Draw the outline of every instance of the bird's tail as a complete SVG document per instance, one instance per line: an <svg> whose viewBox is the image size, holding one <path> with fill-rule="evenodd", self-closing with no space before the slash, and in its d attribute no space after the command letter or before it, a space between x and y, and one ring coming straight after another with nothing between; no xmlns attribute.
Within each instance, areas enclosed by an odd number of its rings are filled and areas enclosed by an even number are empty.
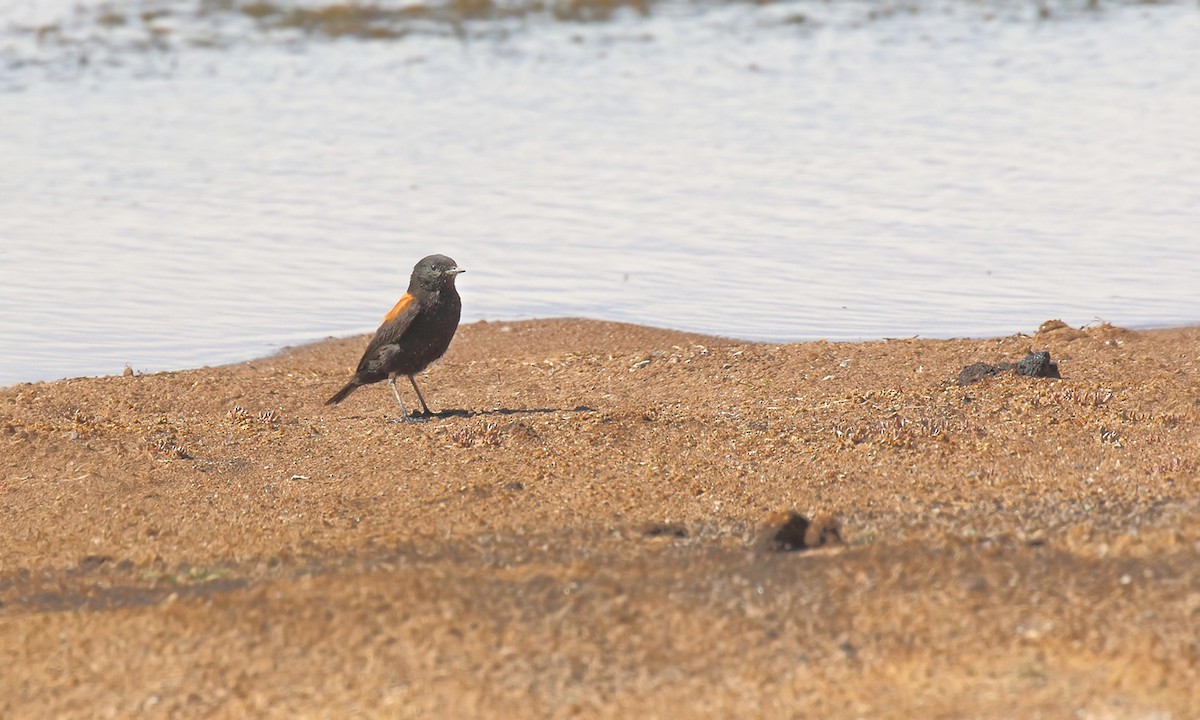
<svg viewBox="0 0 1200 720"><path fill-rule="evenodd" d="M326 401L325 405L331 405L339 403L342 401L358 388L360 384L352 380L332 397Z"/></svg>

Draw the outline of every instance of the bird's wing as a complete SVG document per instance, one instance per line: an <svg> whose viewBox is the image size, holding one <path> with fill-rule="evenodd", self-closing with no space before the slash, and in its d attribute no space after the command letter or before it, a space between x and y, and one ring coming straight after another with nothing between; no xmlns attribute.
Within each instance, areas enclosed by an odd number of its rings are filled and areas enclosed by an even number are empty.
<svg viewBox="0 0 1200 720"><path fill-rule="evenodd" d="M418 311L418 303L412 294L405 293L386 316L363 354L358 367L359 372L368 369L372 362L378 360L380 349L400 339L410 326Z"/></svg>

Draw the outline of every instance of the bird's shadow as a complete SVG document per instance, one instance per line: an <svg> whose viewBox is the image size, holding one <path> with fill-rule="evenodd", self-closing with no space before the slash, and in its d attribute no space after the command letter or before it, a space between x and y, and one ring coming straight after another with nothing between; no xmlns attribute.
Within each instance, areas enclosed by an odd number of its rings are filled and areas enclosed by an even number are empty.
<svg viewBox="0 0 1200 720"><path fill-rule="evenodd" d="M486 410L449 409L429 413L421 412L410 413L412 417L417 420L444 419L456 417L469 418L480 416L487 416L534 415L560 413L580 413L595 412L594 408L581 405L573 408L501 408Z"/></svg>

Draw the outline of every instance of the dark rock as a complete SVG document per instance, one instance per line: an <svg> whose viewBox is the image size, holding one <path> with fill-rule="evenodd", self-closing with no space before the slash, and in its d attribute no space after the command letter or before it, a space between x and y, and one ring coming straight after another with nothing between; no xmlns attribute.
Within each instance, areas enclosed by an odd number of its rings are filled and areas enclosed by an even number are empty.
<svg viewBox="0 0 1200 720"><path fill-rule="evenodd" d="M1002 366L993 365L981 362L978 362L967 366L961 370L958 380L959 384L964 386L973 384L994 376L1006 369Z"/></svg>
<svg viewBox="0 0 1200 720"><path fill-rule="evenodd" d="M1049 352L1042 351L1030 353L1018 363L1003 363L995 365L979 362L964 367L960 372L958 379L958 384L963 386L970 385L995 376L1003 372L1011 370L1022 376L1052 378L1061 378L1057 365L1051 361Z"/></svg>
<svg viewBox="0 0 1200 720"><path fill-rule="evenodd" d="M1053 378L1061 378L1057 365L1051 361L1050 352L1032 352L1016 364L1016 373L1023 376Z"/></svg>
<svg viewBox="0 0 1200 720"><path fill-rule="evenodd" d="M836 522L830 518L811 521L798 513L790 512L782 523L769 525L766 537L768 550L779 552L789 552L810 549L827 545L838 544L842 542Z"/></svg>

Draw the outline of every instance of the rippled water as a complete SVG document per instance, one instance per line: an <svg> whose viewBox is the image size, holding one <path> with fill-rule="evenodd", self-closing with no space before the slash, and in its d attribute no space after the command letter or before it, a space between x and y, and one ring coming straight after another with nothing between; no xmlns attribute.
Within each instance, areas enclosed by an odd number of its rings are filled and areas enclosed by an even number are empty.
<svg viewBox="0 0 1200 720"><path fill-rule="evenodd" d="M1028 333L1046 318L1146 327L1200 322L1200 13L1194 5L1119 5L1040 20L1026 12L997 16L974 2L872 18L869 3L659 5L647 16L621 10L613 21L589 24L529 18L373 41L255 30L244 17L177 20L168 37L221 37L150 49L98 27L94 17L28 1L0 13L0 159L0 384L76 375L176 368L251 359L287 344L371 330L405 287L412 264L426 253L446 252L470 271L459 279L466 320L584 315L768 341ZM78 41L52 43L28 29L60 18Z"/></svg>

